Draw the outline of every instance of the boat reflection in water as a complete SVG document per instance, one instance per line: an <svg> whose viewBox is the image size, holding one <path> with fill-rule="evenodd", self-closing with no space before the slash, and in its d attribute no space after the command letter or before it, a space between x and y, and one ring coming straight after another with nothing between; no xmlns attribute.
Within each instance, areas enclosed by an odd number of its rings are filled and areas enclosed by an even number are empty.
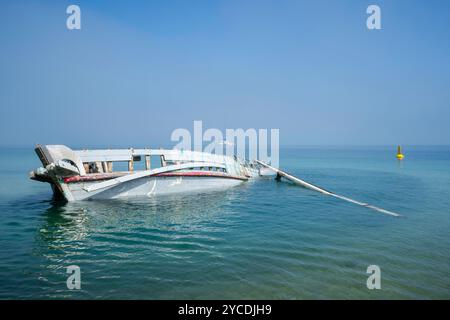
<svg viewBox="0 0 450 320"><path fill-rule="evenodd" d="M49 285L47 294L52 298L73 297L85 298L95 296L104 298L109 295L102 288L102 282L110 291L120 290L125 281L138 278L148 284L161 286L161 281L182 281L184 268L198 259L206 259L210 265L221 258L222 252L215 247L219 243L223 245L223 236L238 220L237 213L230 204L236 202L238 195L244 198L247 185L229 191L183 195L169 195L163 197L141 198L65 203L54 202L44 213L44 222L39 231L34 254L39 255L45 265L45 271L41 276ZM76 265L80 267L82 275L82 289L78 292L68 291L64 284L67 278L66 269L68 265ZM138 270L142 273L138 276L131 274ZM108 292L114 297L120 293ZM61 286L61 291L54 289Z"/></svg>
<svg viewBox="0 0 450 320"><path fill-rule="evenodd" d="M56 200L52 201L52 206L45 211L46 223L40 231L43 235L48 234L52 236L60 235L65 240L82 240L92 232L96 232L102 229L113 229L117 228L123 230L136 228L164 228L168 230L174 230L178 227L182 228L195 229L196 223L200 223L204 220L210 221L220 214L222 206L237 198L237 192L225 192L221 191L193 194L180 194L137 198L87 201L81 202L61 202ZM246 189L245 185L237 189Z"/></svg>

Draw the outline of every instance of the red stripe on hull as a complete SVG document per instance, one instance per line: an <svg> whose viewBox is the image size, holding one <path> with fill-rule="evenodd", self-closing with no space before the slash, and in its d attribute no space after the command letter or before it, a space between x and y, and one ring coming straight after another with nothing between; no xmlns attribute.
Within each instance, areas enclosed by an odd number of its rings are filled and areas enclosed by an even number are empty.
<svg viewBox="0 0 450 320"><path fill-rule="evenodd" d="M173 172L161 173L149 176L150 177L213 177L235 179L245 181L249 179L247 177L237 176L230 175L217 172L190 171L192 172ZM85 182L107 180L127 175L127 173L106 173L104 174L91 174L83 176L75 176L64 178L64 182L67 183Z"/></svg>
<svg viewBox="0 0 450 320"><path fill-rule="evenodd" d="M92 181L96 181L107 180L123 176L127 174L128 173L107 173L103 174L90 174L82 176L75 176L64 178L64 182L67 183L79 182Z"/></svg>

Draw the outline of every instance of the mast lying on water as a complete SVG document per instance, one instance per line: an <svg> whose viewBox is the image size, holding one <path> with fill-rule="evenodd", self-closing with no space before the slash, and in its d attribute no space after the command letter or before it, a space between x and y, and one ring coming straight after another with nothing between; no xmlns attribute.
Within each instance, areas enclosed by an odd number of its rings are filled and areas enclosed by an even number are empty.
<svg viewBox="0 0 450 320"><path fill-rule="evenodd" d="M262 162L263 161L256 160L257 163L275 172L278 177L283 177L293 182L298 185L300 185L304 187L326 195L332 196L339 199L356 204L379 212L393 216L398 217L400 216L400 214L387 210L365 203L343 196L334 193L314 185L303 180L293 176L281 170L271 166L266 163Z"/></svg>

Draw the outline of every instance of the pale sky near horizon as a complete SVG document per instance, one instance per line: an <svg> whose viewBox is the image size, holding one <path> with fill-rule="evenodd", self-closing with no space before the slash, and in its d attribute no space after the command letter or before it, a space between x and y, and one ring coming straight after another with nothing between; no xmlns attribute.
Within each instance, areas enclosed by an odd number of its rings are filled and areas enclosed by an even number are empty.
<svg viewBox="0 0 450 320"><path fill-rule="evenodd" d="M262 1L97 1L93 0L65 1L13 1L0 3L0 146L31 146L36 143L75 146L169 146L171 132L177 128L193 129L193 120L202 120L204 129L211 128L279 128L281 145L327 145L450 144L450 1ZM382 30L366 29L367 6L375 3L381 7ZM68 30L66 9L72 3L81 7L81 30Z"/></svg>

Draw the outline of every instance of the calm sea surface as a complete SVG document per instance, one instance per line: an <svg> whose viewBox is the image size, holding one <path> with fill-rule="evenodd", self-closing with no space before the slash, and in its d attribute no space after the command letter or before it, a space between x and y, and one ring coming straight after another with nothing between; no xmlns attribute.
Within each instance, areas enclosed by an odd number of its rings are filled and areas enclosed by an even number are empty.
<svg viewBox="0 0 450 320"><path fill-rule="evenodd" d="M313 192L288 183L265 178L219 193L185 195L138 200L91 201L72 204L54 203L49 185L28 180L27 173L40 164L32 149L0 149L0 298L38 299L69 298L92 299L118 298L133 299L317 299L326 298L387 299L450 298L450 147L404 147L405 159L401 164L395 158L395 147L324 148L300 147L281 149L280 166L289 172L338 193L403 214L401 218L392 217ZM81 268L81 291L71 291L66 288L66 267L74 264ZM381 268L381 290L368 290L366 268L373 263Z"/></svg>

